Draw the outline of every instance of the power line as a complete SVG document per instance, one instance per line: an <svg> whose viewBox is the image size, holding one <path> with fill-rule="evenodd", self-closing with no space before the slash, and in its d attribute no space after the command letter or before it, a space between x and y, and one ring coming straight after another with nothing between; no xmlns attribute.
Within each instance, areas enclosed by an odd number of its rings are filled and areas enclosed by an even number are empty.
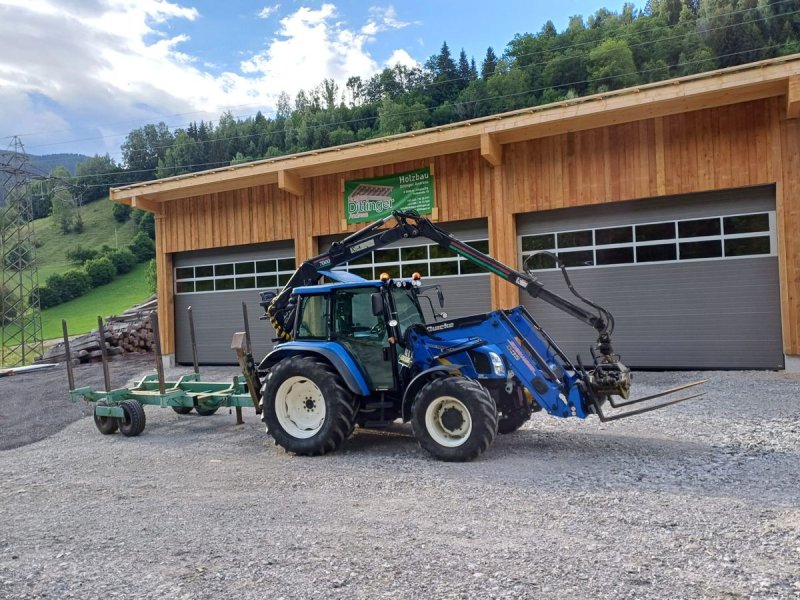
<svg viewBox="0 0 800 600"><path fill-rule="evenodd" d="M764 16L740 23L733 23L699 31L696 28L684 34L631 44L630 48L645 46L671 40L684 38L694 34L705 33L746 25L761 21L798 14L799 10L789 12ZM558 46L542 50L516 55L515 61L525 57L568 50L591 45L599 45L603 40L599 39ZM131 132L75 139L37 145L29 148L43 148L76 143L86 141L95 141L120 137ZM626 39L665 30L674 30L684 25L677 22L675 25L667 25L654 27L637 32L622 32L618 38ZM403 91L408 92L420 89L429 89L433 87L466 80L469 77L458 77L432 82L422 82ZM712 15L710 19L717 19L762 9L756 8L748 8ZM537 66L543 66L554 60L567 60L573 57L559 56L544 62L533 63L516 67L520 69L531 69ZM208 111L194 111L183 113L176 113L168 116L181 116L191 114L200 114ZM364 119L328 123L326 126L353 123ZM797 1L795 0L778 0L771 7ZM236 119L249 118L255 115L237 115ZM236 108L261 105L260 104L240 105ZM108 153L114 156L122 156L122 152ZM47 134L53 131L28 134L33 135ZM699 22L700 16L694 23L695 27ZM271 136L282 132L271 132ZM252 134L251 138L261 134ZM184 128L177 127L173 124L171 128ZM207 141L202 141L198 143L210 143ZM229 107L225 112L231 112Z"/></svg>
<svg viewBox="0 0 800 600"><path fill-rule="evenodd" d="M650 72L661 71L663 67L656 68L619 74L605 77L571 82L557 86L536 88L529 90L471 101L463 104L473 104L514 97L547 89L568 88L580 84L596 83L617 77L623 77L636 74L642 75ZM749 49L717 56L716 58L723 58L780 47L781 43ZM179 165L174 165L173 168L180 168L193 169L197 167L216 167L229 166L230 163L212 162L214 163L206 163ZM83 176L84 178L118 174L125 174L147 172L152 170L138 170L136 171L128 171L112 172ZM700 60L688 61L668 66L671 68L675 68L708 62L708 58ZM406 111L406 114L412 114L434 110L438 107L422 107L424 108ZM105 184L80 184L83 188L109 187ZM131 181L114 183L115 186L123 186L142 182L138 180ZM375 120L380 117L368 117Z"/></svg>

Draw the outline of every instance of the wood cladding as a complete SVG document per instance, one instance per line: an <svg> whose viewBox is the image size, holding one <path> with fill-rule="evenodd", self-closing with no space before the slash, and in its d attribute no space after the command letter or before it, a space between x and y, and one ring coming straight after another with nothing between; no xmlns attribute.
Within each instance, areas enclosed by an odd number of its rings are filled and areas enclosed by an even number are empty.
<svg viewBox="0 0 800 600"><path fill-rule="evenodd" d="M342 233L343 207L342 181L375 177L433 165L436 203L440 220L462 220L487 216L485 211L492 194L492 169L476 151L441 156L433 160L419 160L311 178L303 180L304 195L299 198L278 189L277 185L269 185L176 200L164 203L164 244L166 253L215 247L257 243ZM346 229L353 232L362 225L352 225Z"/></svg>
<svg viewBox="0 0 800 600"><path fill-rule="evenodd" d="M293 239L299 261L315 254L317 237L360 229L359 224L343 229L343 180L367 178L433 166L438 221L488 218L491 253L499 259L515 264L517 249L514 214L561 208L776 183L785 352L800 355L800 139L800 122L786 119L787 101L783 95L770 98L507 144L492 156L503 162L494 167L482 157L480 149L302 179L303 196L298 197L280 190L275 183L165 202L158 220L160 271L168 282L158 291L171 297L171 267L166 266L166 254L190 250ZM492 286L494 304L506 306L518 300L518 288L498 283ZM175 349L164 318L167 352Z"/></svg>

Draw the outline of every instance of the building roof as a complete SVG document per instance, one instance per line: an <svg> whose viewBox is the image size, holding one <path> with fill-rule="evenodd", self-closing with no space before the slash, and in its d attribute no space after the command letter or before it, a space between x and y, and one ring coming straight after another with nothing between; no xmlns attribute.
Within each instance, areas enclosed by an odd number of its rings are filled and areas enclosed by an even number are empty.
<svg viewBox="0 0 800 600"><path fill-rule="evenodd" d="M592 95L402 134L167 178L112 188L110 194L111 200L159 213L160 202L260 185L277 184L280 189L299 196L303 193L302 179L440 155L479 149L486 160L495 166L502 163L503 145L511 143L650 118L779 96L787 95L787 116L800 117L800 53L787 56L599 94Z"/></svg>

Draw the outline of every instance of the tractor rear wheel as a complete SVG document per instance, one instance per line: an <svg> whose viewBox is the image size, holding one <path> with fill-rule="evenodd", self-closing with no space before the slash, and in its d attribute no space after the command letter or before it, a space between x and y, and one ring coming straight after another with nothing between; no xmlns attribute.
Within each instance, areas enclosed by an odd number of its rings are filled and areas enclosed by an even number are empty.
<svg viewBox="0 0 800 600"><path fill-rule="evenodd" d="M497 434L498 426L498 415L495 402L487 390L475 381L462 377L453 376L435 379L422 388L416 398L412 411L411 421L414 434L421 447L440 460L461 462L473 460L489 447Z"/></svg>
<svg viewBox="0 0 800 600"><path fill-rule="evenodd" d="M499 416L498 429L499 434L509 434L514 432L519 429L522 425L530 419L532 412L529 408L515 408L515 409L506 413L503 413Z"/></svg>
<svg viewBox="0 0 800 600"><path fill-rule="evenodd" d="M336 370L328 363L318 358L306 356L296 356L285 359L272 368L267 380L262 389L263 417L269 434L275 439L276 443L288 451L301 455L320 455L336 450L349 436L352 431L357 408L357 403L352 393L348 391Z"/></svg>

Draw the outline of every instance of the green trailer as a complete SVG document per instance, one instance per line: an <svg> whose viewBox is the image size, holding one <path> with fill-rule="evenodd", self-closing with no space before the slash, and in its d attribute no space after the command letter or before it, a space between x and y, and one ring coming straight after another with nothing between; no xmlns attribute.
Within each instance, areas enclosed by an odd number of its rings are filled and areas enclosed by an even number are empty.
<svg viewBox="0 0 800 600"><path fill-rule="evenodd" d="M105 343L105 329L103 319L98 316L98 332L105 387L104 391L90 387L76 387L70 351L67 323L62 320L70 398L74 402L85 401L93 404L95 425L102 434L109 435L118 431L126 436L137 436L144 430L146 422L144 406L149 405L170 408L179 414L188 414L193 411L202 416L211 416L223 407L236 408L237 424L243 424L241 408L254 407L257 414L261 414L260 397L260 380L253 361L246 307L243 302L243 308L245 331L234 334L231 347L235 352L243 375L235 375L230 382L203 381L198 368L192 312L188 307L193 355L193 372L170 382L165 379L160 346L157 313L150 313L153 322L156 362L156 373L144 376L135 386L112 389Z"/></svg>

